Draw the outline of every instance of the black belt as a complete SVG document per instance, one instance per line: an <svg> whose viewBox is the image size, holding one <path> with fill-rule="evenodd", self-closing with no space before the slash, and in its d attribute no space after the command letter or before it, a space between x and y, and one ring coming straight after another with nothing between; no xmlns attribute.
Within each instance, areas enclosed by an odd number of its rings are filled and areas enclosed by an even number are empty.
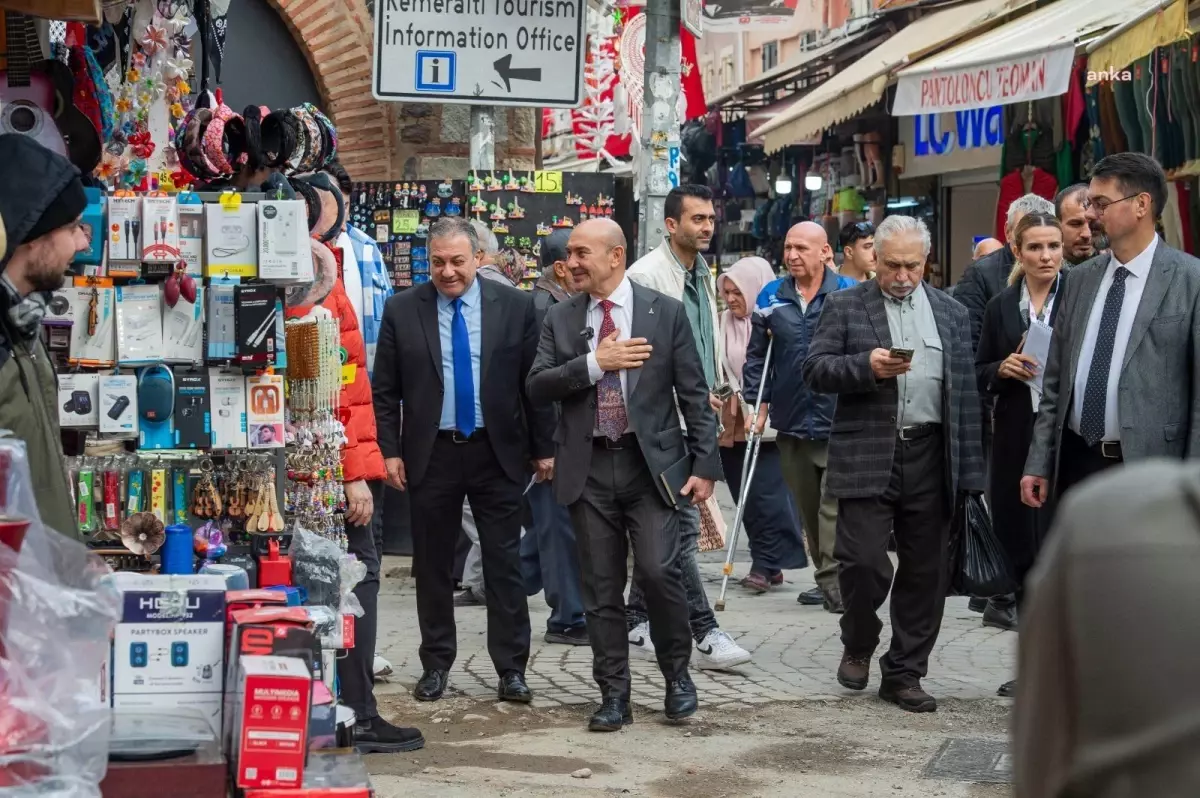
<svg viewBox="0 0 1200 798"><path fill-rule="evenodd" d="M898 428L897 433L898 439L905 442L913 441L925 438L942 432L942 425L933 423L925 423Z"/></svg>
<svg viewBox="0 0 1200 798"><path fill-rule="evenodd" d="M636 449L638 446L637 436L633 433L626 433L617 439L613 440L604 435L598 435L593 437L592 442L594 447L610 450Z"/></svg>
<svg viewBox="0 0 1200 798"><path fill-rule="evenodd" d="M469 435L464 435L457 430L444 430L440 429L437 434L437 438L447 440L457 444L462 444L474 442L487 439L487 429L481 428L476 430Z"/></svg>
<svg viewBox="0 0 1200 798"><path fill-rule="evenodd" d="M1080 445L1087 449L1094 454L1106 460L1123 461L1123 455L1121 445L1119 441L1102 441L1090 446L1083 437L1066 427L1064 432L1075 437Z"/></svg>

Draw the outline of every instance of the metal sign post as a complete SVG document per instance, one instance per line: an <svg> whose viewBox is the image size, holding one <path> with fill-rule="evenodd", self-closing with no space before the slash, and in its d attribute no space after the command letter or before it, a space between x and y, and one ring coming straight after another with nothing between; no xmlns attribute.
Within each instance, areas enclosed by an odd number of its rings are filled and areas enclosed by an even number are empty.
<svg viewBox="0 0 1200 798"><path fill-rule="evenodd" d="M644 13L646 19L643 103L638 172L640 204L638 246L639 257L660 244L665 235L664 206L667 193L679 184L680 128L677 108L681 86L680 0L648 0Z"/></svg>
<svg viewBox="0 0 1200 798"><path fill-rule="evenodd" d="M577 107L583 100L582 79L586 50L586 0L376 0L373 96L380 101L416 101L494 106Z"/></svg>

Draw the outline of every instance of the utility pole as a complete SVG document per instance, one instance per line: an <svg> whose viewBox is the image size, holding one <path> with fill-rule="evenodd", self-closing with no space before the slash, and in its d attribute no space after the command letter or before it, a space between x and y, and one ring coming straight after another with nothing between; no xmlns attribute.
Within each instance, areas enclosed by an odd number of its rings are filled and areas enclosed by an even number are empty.
<svg viewBox="0 0 1200 798"><path fill-rule="evenodd" d="M677 113L678 100L681 86L680 0L646 0L646 34L643 102L638 175L640 204L637 252L639 257L659 245L666 234L664 218L664 204L667 193L679 183L680 126Z"/></svg>
<svg viewBox="0 0 1200 798"><path fill-rule="evenodd" d="M495 108L491 106L473 106L471 107L470 124L470 169L478 175L479 171L492 171L496 168L495 159Z"/></svg>

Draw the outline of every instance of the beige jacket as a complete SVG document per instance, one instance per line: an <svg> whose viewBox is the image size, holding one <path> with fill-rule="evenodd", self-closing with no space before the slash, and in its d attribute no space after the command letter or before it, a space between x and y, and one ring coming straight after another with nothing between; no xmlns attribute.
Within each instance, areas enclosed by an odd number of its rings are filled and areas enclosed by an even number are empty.
<svg viewBox="0 0 1200 798"><path fill-rule="evenodd" d="M1200 665L1200 465L1161 459L1113 468L1071 491L1057 511L1056 522L1029 582L1029 593L1020 621L1018 688L1013 723L1015 798L1192 798L1200 794L1200 696L1195 684Z"/></svg>
<svg viewBox="0 0 1200 798"><path fill-rule="evenodd" d="M670 248L669 239L664 238L660 246L649 252L630 267L627 273L631 281L660 292L679 301L683 301L686 275ZM709 269L705 268L700 276L704 282L709 300L714 338L714 374L722 375L722 344L718 319L715 286L715 282Z"/></svg>

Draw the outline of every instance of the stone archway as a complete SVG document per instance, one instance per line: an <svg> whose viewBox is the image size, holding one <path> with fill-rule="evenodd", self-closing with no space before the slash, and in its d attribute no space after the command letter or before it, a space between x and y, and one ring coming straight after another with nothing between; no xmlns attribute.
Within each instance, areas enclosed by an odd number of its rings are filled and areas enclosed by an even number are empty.
<svg viewBox="0 0 1200 798"><path fill-rule="evenodd" d="M400 165L395 163L394 109L373 99L371 85L373 22L364 0L268 0L288 26L308 61L322 97L324 108L338 128L340 161L355 179L366 180L391 179L398 176Z"/></svg>

